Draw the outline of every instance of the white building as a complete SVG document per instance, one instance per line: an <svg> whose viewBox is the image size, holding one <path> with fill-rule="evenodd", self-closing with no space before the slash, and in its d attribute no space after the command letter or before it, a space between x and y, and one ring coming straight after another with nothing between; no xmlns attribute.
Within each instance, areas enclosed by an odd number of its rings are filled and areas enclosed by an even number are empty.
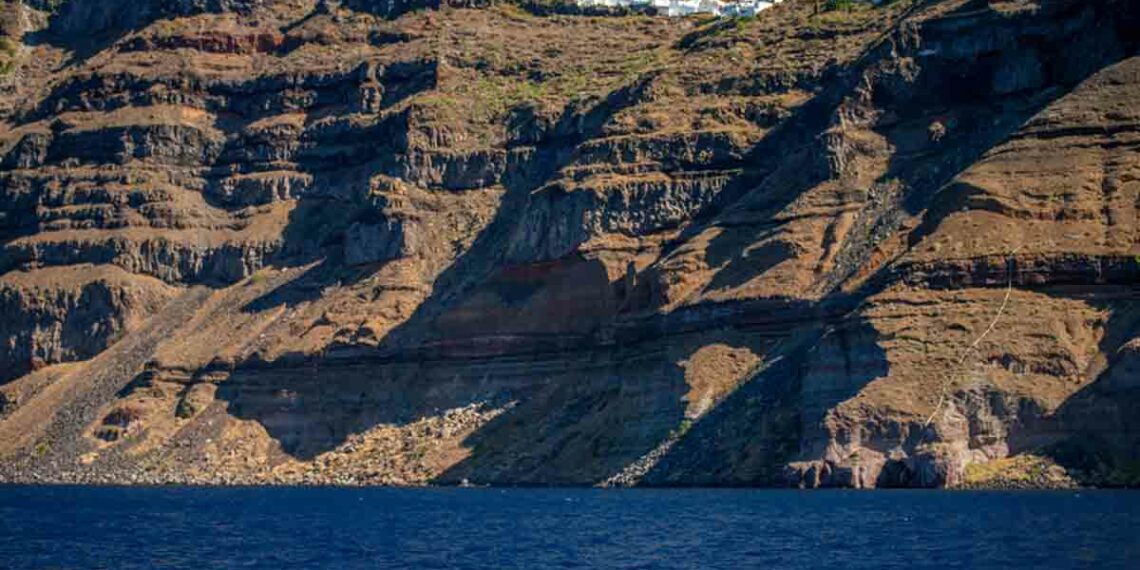
<svg viewBox="0 0 1140 570"><path fill-rule="evenodd" d="M672 17L677 17L690 15L698 13L702 0L671 0L666 15Z"/></svg>
<svg viewBox="0 0 1140 570"><path fill-rule="evenodd" d="M724 3L720 0L700 0L698 4L697 13L710 13L719 16L722 14Z"/></svg>
<svg viewBox="0 0 1140 570"><path fill-rule="evenodd" d="M752 17L762 11L772 7L781 0L768 1L764 0L740 0L742 1L726 4L722 15L733 17Z"/></svg>
<svg viewBox="0 0 1140 570"><path fill-rule="evenodd" d="M681 17L701 13L709 13L717 16L738 17L751 17L783 1L784 0L743 0L727 2L720 0L576 0L578 7L653 7L657 13L672 17Z"/></svg>

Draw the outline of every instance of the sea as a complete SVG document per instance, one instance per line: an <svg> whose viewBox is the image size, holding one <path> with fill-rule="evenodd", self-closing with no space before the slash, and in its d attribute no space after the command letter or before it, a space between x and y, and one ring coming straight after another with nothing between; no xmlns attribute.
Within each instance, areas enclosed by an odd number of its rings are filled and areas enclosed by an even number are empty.
<svg viewBox="0 0 1140 570"><path fill-rule="evenodd" d="M394 488L248 487L244 488L154 487L0 486L0 568L100 569L481 568L640 568L949 569L1140 569L1140 492L1105 490L987 492L977 491L881 491L728 489Z"/></svg>

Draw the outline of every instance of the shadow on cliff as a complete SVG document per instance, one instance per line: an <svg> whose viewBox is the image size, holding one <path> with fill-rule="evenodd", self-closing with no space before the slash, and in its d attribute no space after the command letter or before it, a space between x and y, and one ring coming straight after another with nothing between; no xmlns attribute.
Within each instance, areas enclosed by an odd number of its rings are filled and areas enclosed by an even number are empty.
<svg viewBox="0 0 1140 570"><path fill-rule="evenodd" d="M55 14L49 21L49 26L45 29L28 33L23 36L23 42L30 46L48 45L66 50L71 54L68 64L74 66L82 64L93 56L115 44L118 40L135 30L128 28L118 28L93 30L87 34L64 31L68 26L62 23L60 14ZM141 29L145 24L139 25L137 29Z"/></svg>
<svg viewBox="0 0 1140 570"><path fill-rule="evenodd" d="M800 457L819 457L824 449L802 449L802 441L826 441L824 423L831 408L857 395L870 381L889 375L889 365L885 353L877 343L878 333L869 323L860 319L844 321L834 326L823 321L809 322L791 331L765 357L764 367L747 379L727 397L693 424L691 428L645 477L644 483L650 485L787 485L784 465Z"/></svg>
<svg viewBox="0 0 1140 570"><path fill-rule="evenodd" d="M448 349L438 346L420 346L441 326L437 321L503 265L509 241L532 192L574 159L574 146L597 135L612 115L637 101L642 84L634 84L577 115L570 113L554 126L555 136L541 143L531 162L503 179L507 192L491 223L479 234L473 244L433 281L432 295L405 322L385 336L374 354L383 359L375 364L355 365L334 357L286 358L276 363L245 363L219 388L218 397L228 402L231 415L260 422L290 455L307 460L342 443L350 435L383 423L401 425L440 411L479 402L492 406L515 405L465 441L478 452L438 477L440 482L472 481L589 483L613 474L645 454L682 424L687 386L679 364L688 354L655 361L640 350L663 350L654 340L668 328L640 333L641 341L625 347L623 339L607 342L602 315L594 331L580 331L578 346L568 346L563 338L537 352L532 345L524 355L510 352L486 357L506 359L508 369L524 361L527 374L488 370L480 375L480 360L459 354L448 357L463 364L448 373L433 370ZM324 254L336 244L296 245L312 242L315 235L335 235L321 219L330 212L320 200L304 198L289 223L287 246L297 248L289 263ZM302 277L251 303L245 310L262 310L281 304L293 304L315 298L322 287L344 276L340 262L328 257ZM615 289L603 269L574 276L574 290ZM516 284L498 288L505 306L518 308L528 297ZM776 156L777 142L753 150L754 156ZM498 324L493 316L484 318L485 334L494 338ZM752 185L753 170L734 182L740 189ZM582 360L571 373L559 369L567 358ZM388 370L408 371L405 380L387 380ZM320 178L330 176L313 169L314 186L328 185ZM552 321L552 314L527 316L533 322ZM795 125L784 128L790 137L803 137ZM529 336L528 342L544 345L542 334ZM803 120L820 121L819 115L806 113ZM780 202L792 199L795 191L780 195Z"/></svg>
<svg viewBox="0 0 1140 570"><path fill-rule="evenodd" d="M799 449L801 444L828 440L821 424L830 409L856 394L869 381L889 374L885 353L876 345L877 332L862 319L852 323L848 319L824 335L822 328L794 333L787 341L801 348L786 349L799 364L781 360L741 387L694 426L645 478L648 484L786 484L782 466L795 458L822 458L826 449ZM939 86L955 75L933 65L916 77L908 92L875 91L875 107L892 113L893 121L873 127L895 150L878 184L897 183L905 190L890 203L868 203L839 253L837 268L818 310L825 314L841 314L889 284L893 278L888 264L872 275L861 289L849 295L833 289L857 268L863 266L875 243L873 236L899 230L896 202L910 216L928 209L936 192L1023 125L1031 117L1097 69L1095 65L1081 73L1052 70L1067 81L1062 89L1030 94L1011 93L1003 106L986 106L978 93ZM836 164L818 160L842 158L842 153L828 148L822 138L813 142L815 160L803 160L798 179L778 181L782 193L766 193L757 200L749 196L716 220L723 230L709 242L707 261L718 270L708 289L740 286L796 254L794 246L780 239L778 225L748 220L771 218L803 191L832 179ZM839 338L842 345L859 344L867 360L858 367L866 375L853 374L849 361L843 374L818 370L820 355L807 352L828 351L829 339ZM943 193L945 203L928 211L918 232L912 234L912 244L968 199L969 193L957 186ZM954 132L936 141L929 141L929 108L956 108ZM994 83L998 69L992 61L973 70L970 85ZM836 113L841 96L833 95L825 112ZM809 384L830 381L843 388L823 389ZM915 98L914 93L934 94L929 99ZM773 184L766 179L759 188Z"/></svg>
<svg viewBox="0 0 1140 570"><path fill-rule="evenodd" d="M462 446L472 449L472 454L434 479L436 483L453 484L466 480L480 483L578 485L596 483L616 473L648 452L682 424L685 408L684 396L688 389L682 368L666 359L640 362L632 354L599 354L593 355L607 364L594 363L589 369L560 377L537 381L541 387L518 400L516 405L465 439Z"/></svg>
<svg viewBox="0 0 1140 570"><path fill-rule="evenodd" d="M453 484L466 480L481 483L516 484L598 484L620 473L649 455L660 443L688 429L687 413L703 405L698 383L691 386L685 365L701 350L713 345L746 350L753 354L764 354L774 345L770 335L726 327L711 333L692 335L651 324L617 334L614 345L576 355L578 363L526 399L464 440L463 445L473 450L471 455L435 478L436 483Z"/></svg>
<svg viewBox="0 0 1140 570"><path fill-rule="evenodd" d="M920 74L904 90L895 85L873 90L875 106L894 111L888 123L876 125L876 129L896 150L880 183L899 182L905 190L897 201L908 214L924 213L920 223L906 238L912 247L936 230L949 215L971 205L971 198L984 190L954 178L1018 131L1026 122L1096 73L1135 52L1140 42L1138 6L1096 2L1052 5L1044 15L1060 23L1056 34L1041 26L1029 30L1035 42L1018 41L1013 31L1000 50L985 53L974 65L961 65L953 60L925 64ZM983 394L982 404L1014 415L1006 436L1010 454L1043 452L1097 484L1119 484L1130 476L1130 484L1140 484L1140 426L1128 411L1140 403L1140 387L1136 383L1135 351L1124 345L1137 336L1140 318L1128 301L1109 302L1086 296L1090 283L1109 291L1135 282L1137 264L1118 259L1102 269L1103 259L1054 272L1057 282L1070 286L1041 286L1014 273L1013 284L1044 294L1066 298L1081 297L1111 313L1098 351L1109 360L1091 383L1072 395L1056 410L1047 414L1035 400L1013 398L1008 394ZM888 265L871 276L855 295L868 298L899 278ZM871 250L853 243L847 250L849 267L859 267ZM867 233L874 234L882 227L894 232L897 226L887 213L866 224ZM935 276L926 285L935 289L962 285L948 276ZM976 2L962 8L967 16L989 7ZM937 51L940 39L928 30L924 32L932 51ZM1006 274L986 275L992 286L1006 282ZM1074 32L1067 22L1082 21L1084 33ZM1076 44L1084 49L1081 58L1068 57ZM943 129L936 140L930 139L935 123ZM962 39L957 28L944 32L955 40ZM929 108L945 112L928 114Z"/></svg>
<svg viewBox="0 0 1140 570"><path fill-rule="evenodd" d="M46 29L26 35L24 40L31 45L49 44L72 52L71 64L79 64L113 44L130 33L140 30L160 19L204 13L219 13L229 10L240 11L249 9L253 4L250 0L208 0L204 2L172 2L152 0L67 0L51 2L44 1L45 8L53 10Z"/></svg>
<svg viewBox="0 0 1140 570"><path fill-rule="evenodd" d="M424 345L383 358L376 353L306 358L298 355L270 363L245 363L218 387L217 397L227 403L231 416L258 421L288 454L306 461L343 443L350 436L380 425L400 426L474 404L505 411L462 443L479 451L441 475L438 482L452 483L467 479L477 482L583 484L602 479L646 453L681 423L687 386L678 358L661 357L662 347L650 345L651 351L642 353L641 347L601 346L595 341L604 311L595 322L560 304L567 299L561 295L531 291L525 277L501 280L492 290L502 297L499 315L476 310L482 338L499 339L500 345L469 344L462 340ZM615 287L598 261L577 263L583 270L573 271L573 291L597 291L591 296L612 295ZM448 322L451 332L461 336L467 329ZM613 300L597 299L603 306L615 306Z"/></svg>
<svg viewBox="0 0 1140 570"><path fill-rule="evenodd" d="M326 287L350 285L376 272L388 260L381 257L354 264L346 263L346 233L356 223L373 223L382 218L383 202L371 196L372 176L393 170L393 158L402 151L391 131L400 127L402 117L386 115L364 132L385 142L326 140L315 134L312 140L305 138L299 148L293 151L298 170L311 178L306 188L297 192L296 205L290 213L281 237L281 246L268 265L284 268L315 264L301 276L281 285L243 307L246 312L258 312L278 306L291 306L318 299ZM244 153L253 153L252 162L266 161L258 155L258 142L252 142L243 135L235 133L228 138L222 156L234 161ZM247 206L239 200L236 204L215 198L210 199L213 206L230 209L239 209ZM216 176L209 184L221 185ZM320 112L306 119L312 122ZM222 192L213 192L232 200Z"/></svg>
<svg viewBox="0 0 1140 570"><path fill-rule="evenodd" d="M337 446L350 435L380 424L402 424L439 411L484 401L494 404L516 400L515 392L528 389L488 389L485 378L468 385L453 385L449 394L444 380L432 383L423 399L389 397L391 385L365 380L382 372L375 365L355 371L332 358L290 356L271 364L256 362L239 364L231 380L221 385L217 397L230 403L230 414L260 422L289 454L306 459ZM636 101L643 84L637 82L591 107L567 113L554 128L554 136L540 142L531 161L506 174L501 183L508 189L492 220L465 251L434 280L431 296L404 322L386 335L372 355L388 355L401 360L385 359L384 364L403 368L406 357L429 363L435 350L407 352L432 329L437 317L502 264L506 246L531 191L573 159L573 149L580 142L596 136L613 114ZM283 263L294 266L301 262L324 259L303 275L248 304L244 310L259 311L283 304L292 305L319 297L323 287L367 274L367 269L346 268L336 254L344 235L344 210L328 206L337 203L317 194L301 199L286 229ZM349 174L336 169L316 168L307 171L314 176L314 188L343 186ZM591 282L577 282L576 287L613 289L604 271L586 273ZM423 385L402 390L410 393L426 391ZM525 414L525 404L505 415ZM258 378L273 378L272 382L259 382ZM420 371L414 379L424 381ZM339 394L352 394L346 401Z"/></svg>
<svg viewBox="0 0 1140 570"><path fill-rule="evenodd" d="M706 249L706 262L718 272L706 289L711 290L740 286L795 255L795 246L779 239L780 225L771 218L786 208L804 193L833 178L823 143L817 134L826 129L843 97L854 85L849 77L839 76L829 87L796 110L790 118L760 140L741 161L748 167L737 179L731 181L712 206L663 249L663 257L707 229L714 227L722 229L710 241Z"/></svg>
<svg viewBox="0 0 1140 570"><path fill-rule="evenodd" d="M921 224L907 238L912 247L935 230L946 216L967 206L975 189L966 184L946 184L1024 126L1026 122L1094 74L1134 54L1140 46L1140 4L1104 1L1083 3L1054 3L1019 26L1010 19L1006 37L969 63L949 57L925 58L919 75L910 83L886 82L874 90L874 105L895 111L891 121L875 128L897 149L880 183L899 181L908 189L899 202L910 215L927 210ZM951 23L945 30L923 31L936 46L962 40L960 30ZM970 16L987 9L998 21L1006 18L982 2L972 2L951 13ZM1081 49L1079 58L1070 55Z"/></svg>
<svg viewBox="0 0 1140 570"><path fill-rule="evenodd" d="M492 220L479 234L470 246L434 279L430 296L421 303L406 321L387 334L380 348L403 346L408 339L423 335L424 329L442 312L503 265L507 257L509 241L517 230L519 222L533 191L549 181L551 177L575 159L577 145L600 135L605 124L618 112L639 102L652 77L645 77L611 93L604 99L585 109L568 107L558 121L546 127L531 158L512 171L506 172L500 183L507 189Z"/></svg>
<svg viewBox="0 0 1140 570"><path fill-rule="evenodd" d="M282 240L284 247L269 265L281 269L313 264L300 275L278 286L243 306L241 311L255 313L264 311L280 306L292 307L319 299L327 287L350 285L372 274L376 270L376 265L353 266L343 263L343 242L345 229L355 219L355 215L345 215L346 211L337 201L320 198L302 198L291 214Z"/></svg>
<svg viewBox="0 0 1140 570"><path fill-rule="evenodd" d="M1140 417L1135 412L1140 406L1140 288L1124 288L1121 298L1104 306L1109 315L1099 349L1104 358L1101 364L1088 372L1095 374L1094 380L1069 397L1051 414L1038 418L1028 425L1015 425L1010 434L1010 453L1040 453L1053 458L1079 480L1087 484L1117 486L1140 486Z"/></svg>
<svg viewBox="0 0 1140 570"><path fill-rule="evenodd" d="M882 45L868 51L846 76L813 100L786 125L794 131L818 134L811 142L800 139L810 156L798 158L786 151L794 136L769 137L777 147L762 143L758 157L780 149L796 166L790 175L776 171L722 216L718 224L725 229L708 244L708 262L719 271L708 289L739 287L795 254L795 246L780 239L778 225L754 221L769 219L807 190L830 180L839 181L850 165L866 152L861 133L848 131L847 120L826 121L841 115L868 113L845 108L852 105L858 109L864 96L877 117L868 127L891 148L885 170L877 179L845 240L837 246L832 274L825 279L829 291L866 264L880 240L898 231L905 216L926 212L921 223L906 239L916 245L948 215L966 206L972 193L965 185L946 185L1023 126L1032 117L1093 74L1138 49L1140 12L1135 6L1122 7L1103 2L1058 4L1024 22L1004 16L981 1L960 6L943 19L951 24L927 23L921 28L926 51L917 55L916 66L903 73L891 65L876 67L897 58ZM957 17L989 19L990 26L1004 27L1005 37L995 45L986 44L993 38L983 32L978 40L962 34ZM1088 49L1081 58L1065 57L1076 41ZM970 42L982 42L986 47L977 55L965 47ZM851 79L869 70L876 71L863 84ZM1084 22L1075 33L1065 21ZM963 48L966 55L953 54Z"/></svg>
<svg viewBox="0 0 1140 570"><path fill-rule="evenodd" d="M432 372L431 348L403 355L404 361L352 364L321 357L303 363L312 373L289 363L241 368L218 392L237 417L257 420L293 455L307 459L342 442L348 435L382 423L408 423L423 415L476 402L512 407L464 441L476 452L438 477L439 481L582 483L599 481L647 453L682 424L687 387L677 359L655 359L647 344L620 345L611 350L596 350L576 369L545 372L536 363L559 363L533 354L511 357L528 372L511 379L473 359ZM789 334L772 365L751 378L693 425L646 479L651 484L754 484L782 482L784 464L798 456L823 453L799 447L823 423L829 410L858 393L869 381L888 374L888 363L870 323L851 317L832 328L818 313L823 308L849 306L853 300L835 292L810 309L817 321ZM504 179L507 191L495 217L470 248L436 278L431 295L408 320L383 339L379 353L395 355L430 335L439 317L500 266L530 192L573 159L573 145L598 134L606 119L628 102L615 95L588 113L587 128L539 149L529 167ZM834 175L821 135L843 100L858 85L858 77L842 77L838 85L818 96L749 155L751 161L779 155L781 142L806 152L803 164L812 165L787 184L771 182L774 192L752 192L758 185L736 183L755 200L738 206L735 191L725 198L727 207L750 210L758 218L778 212L802 193ZM988 130L980 142L957 138L983 126L965 123L939 146L938 157L909 156L887 168L888 175L917 190L901 198L911 213L921 210L939 188L1045 104L1044 99L1019 109L1008 122ZM760 257L751 259L730 241L714 242L710 250L724 274L718 287L744 283L794 253L781 244L759 249ZM772 225L741 223L739 231L752 243L763 238ZM915 130L886 129L883 135L895 145L910 145ZM378 379L387 366L407 375L396 383ZM949 160L951 166L931 172L924 170L935 160ZM673 244L678 244L707 226L698 224ZM855 261L871 251L860 245L851 256ZM755 167L748 175L773 175L769 169ZM630 363L645 357L644 369ZM822 357L811 350L832 351Z"/></svg>
<svg viewBox="0 0 1140 570"><path fill-rule="evenodd" d="M678 362L688 355L652 364L647 375L633 371L620 359L637 360L633 352L623 353L620 338L617 346L591 355L603 364L583 363L588 379L532 380L505 391L456 386L450 395L431 400L378 402L384 383L369 384L329 358L307 358L303 364L311 373L300 372L299 362L248 366L220 387L219 397L230 402L230 412L240 418L259 420L288 453L305 459L340 444L348 435L381 423L403 423L425 414L478 401L518 403L466 440L477 452L442 475L438 480L592 482L613 474L651 450L681 424L684 412L682 397L687 390ZM431 296L406 321L383 338L376 354L427 361L429 353L405 353L431 336L439 318L503 264L510 241L532 192L574 159L574 146L599 135L603 126L617 111L637 102L643 83L620 90L578 116L564 116L561 124L576 125L567 132L540 143L530 163L502 180L507 191L492 221L477 237L473 244L434 280ZM826 128L844 96L857 85L856 76L840 76L832 86L803 106L747 153L743 162L749 166L704 217L733 214L732 208L762 216L777 213L802 193L833 175L818 134ZM725 241L710 248L717 264L728 264L718 287L745 282L795 253L780 242L747 254ZM754 391L770 396L797 379L785 375L774 381L750 381L697 425L723 424L729 414L718 410L751 405ZM327 261L313 269L316 285L299 294L288 285L249 305L250 311L308 299L338 274L338 263ZM790 148L796 149L798 161L774 178L773 162ZM355 396L336 405L347 412L332 413L319 394L338 401L341 393ZM738 227L752 241L767 227L744 223ZM673 243L677 245L707 225L695 224ZM693 455L686 436L675 453ZM700 440L710 427L696 427L690 437ZM770 378L789 365L790 359L762 376ZM853 391L872 378L849 381ZM800 308L817 319L816 308L807 304ZM381 374L376 367L362 369L356 374ZM652 398L654 413L646 413L645 398ZM311 232L297 230L298 239L311 239ZM822 322L817 330L800 335L823 335ZM289 229L305 226L300 217ZM671 334L663 324L656 334ZM746 204L735 204L743 195L749 197ZM740 475L744 480L761 475ZM746 425L730 429L748 431Z"/></svg>

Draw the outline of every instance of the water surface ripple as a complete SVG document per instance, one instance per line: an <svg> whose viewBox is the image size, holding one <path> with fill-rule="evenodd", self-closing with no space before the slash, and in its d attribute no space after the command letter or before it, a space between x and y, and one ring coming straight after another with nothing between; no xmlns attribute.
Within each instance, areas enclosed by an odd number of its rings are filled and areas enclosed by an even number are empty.
<svg viewBox="0 0 1140 570"><path fill-rule="evenodd" d="M270 568L808 568L879 569L1140 568L1140 493L1120 491L1071 491L1067 492L793 491L726 489L620 490L568 489L187 488L30 487L0 485L0 568L39 568Z"/></svg>

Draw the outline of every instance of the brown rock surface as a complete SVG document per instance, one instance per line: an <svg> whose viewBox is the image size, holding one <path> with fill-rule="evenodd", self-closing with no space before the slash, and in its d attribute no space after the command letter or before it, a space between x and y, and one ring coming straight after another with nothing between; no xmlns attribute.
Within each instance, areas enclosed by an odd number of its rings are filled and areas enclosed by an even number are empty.
<svg viewBox="0 0 1140 570"><path fill-rule="evenodd" d="M421 484L425 483L872 486L1134 484L1140 426L1130 412L1140 400L1140 11L1127 0L914 0L817 13L811 1L789 0L753 19L669 18L635 14L588 15L547 3L185 0L70 0L51 13L44 2L4 3L3 39L18 47L0 58L0 417L0 480L142 483Z"/></svg>

